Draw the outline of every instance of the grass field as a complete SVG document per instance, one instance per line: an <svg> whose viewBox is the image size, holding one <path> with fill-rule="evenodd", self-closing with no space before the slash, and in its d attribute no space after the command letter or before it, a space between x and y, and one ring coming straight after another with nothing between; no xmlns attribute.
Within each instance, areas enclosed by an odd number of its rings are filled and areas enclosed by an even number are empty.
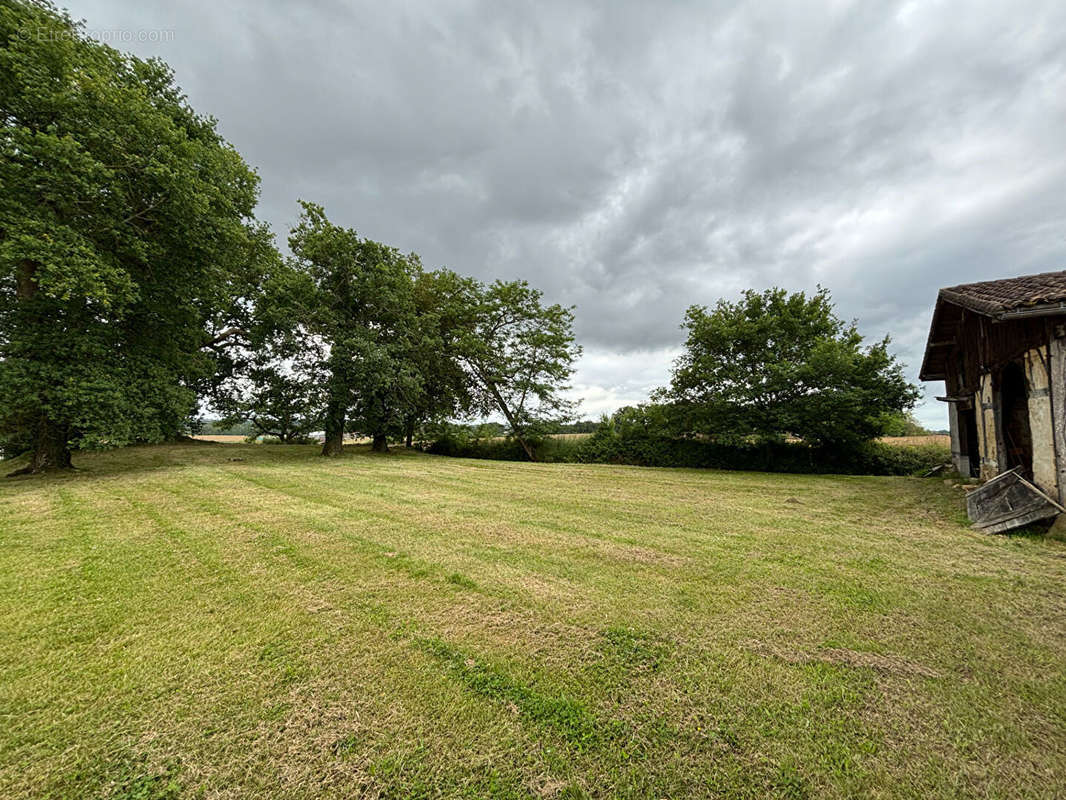
<svg viewBox="0 0 1066 800"><path fill-rule="evenodd" d="M0 486L0 797L224 798L400 797L1060 797L1066 794L1066 545L1032 536L989 537L965 529L958 490L937 479L823 477L458 460L402 453L375 457L361 448L338 460L321 460L313 447L189 444L79 455L74 475L11 479Z"/></svg>

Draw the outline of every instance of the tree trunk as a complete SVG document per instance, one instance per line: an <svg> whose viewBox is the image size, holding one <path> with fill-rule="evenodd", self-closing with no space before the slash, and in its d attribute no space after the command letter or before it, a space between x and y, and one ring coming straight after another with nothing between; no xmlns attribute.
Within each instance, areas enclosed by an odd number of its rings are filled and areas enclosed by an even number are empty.
<svg viewBox="0 0 1066 800"><path fill-rule="evenodd" d="M32 452L30 464L24 468L14 471L9 475L32 474L48 470L72 468L71 453L69 447L69 427L65 424L57 423L42 412L31 438ZM38 263L31 260L23 260L18 265L16 272L16 296L21 303L28 303L34 300L38 293L39 287L37 277Z"/></svg>
<svg viewBox="0 0 1066 800"><path fill-rule="evenodd" d="M387 436L381 433L377 433L373 435L372 447L372 451L380 453L388 452Z"/></svg>
<svg viewBox="0 0 1066 800"><path fill-rule="evenodd" d="M490 381L485 381L495 401L497 406L504 415L508 422L514 435L517 439L530 460L534 462L536 461L535 453L522 434L517 422L495 384Z"/></svg>
<svg viewBox="0 0 1066 800"><path fill-rule="evenodd" d="M410 417L406 422L405 445L407 449L411 449L413 446L413 440L415 424L415 420L414 417Z"/></svg>
<svg viewBox="0 0 1066 800"><path fill-rule="evenodd" d="M338 403L332 400L327 406L325 425L325 436L321 455L326 456L338 456L342 454L345 417L344 408Z"/></svg>
<svg viewBox="0 0 1066 800"><path fill-rule="evenodd" d="M20 301L27 301L34 298L38 291L38 284L36 276L38 266L36 262L29 260L24 260L19 263L16 273L16 292L17 296Z"/></svg>
<svg viewBox="0 0 1066 800"><path fill-rule="evenodd" d="M9 477L24 474L35 474L49 470L72 469L71 453L68 444L69 432L67 426L55 424L46 416L42 415L34 432L33 439L33 448L30 464L9 474Z"/></svg>
<svg viewBox="0 0 1066 800"><path fill-rule="evenodd" d="M537 460L533 450L524 437L519 432L515 431L515 435L526 454L531 462L535 462Z"/></svg>

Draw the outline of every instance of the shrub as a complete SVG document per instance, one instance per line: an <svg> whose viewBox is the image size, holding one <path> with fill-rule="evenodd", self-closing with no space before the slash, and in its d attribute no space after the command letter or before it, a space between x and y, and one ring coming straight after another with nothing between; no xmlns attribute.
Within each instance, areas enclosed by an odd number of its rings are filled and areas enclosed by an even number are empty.
<svg viewBox="0 0 1066 800"><path fill-rule="evenodd" d="M593 435L584 439L546 437L535 441L534 448L538 461L625 464L640 466L699 468L775 472L892 475L919 475L950 460L950 451L944 445L897 446L874 441L851 448L817 447L794 441L767 441L736 444L675 436L664 432L654 413L646 414L648 407L640 407L603 421ZM432 453L458 457L521 461L528 460L518 441L504 437L477 438L464 429L452 429L440 433L428 449Z"/></svg>
<svg viewBox="0 0 1066 800"><path fill-rule="evenodd" d="M276 444L283 444L304 445L316 443L315 439L309 436L296 436L292 437L288 440L284 440L276 436L263 436L254 433L245 438L247 443Z"/></svg>
<svg viewBox="0 0 1066 800"><path fill-rule="evenodd" d="M489 427L452 424L443 424L425 428L423 432L431 441L426 451L436 454L458 457L496 460L525 461L529 460L519 442L514 437L498 435L494 429ZM532 445L538 462L578 462L584 460L580 454L581 449L587 439L562 436L536 435L526 440Z"/></svg>
<svg viewBox="0 0 1066 800"><path fill-rule="evenodd" d="M611 421L602 426L597 433L584 442L580 452L580 460L592 463L632 464L643 466L706 468L776 472L899 475L919 474L950 460L949 449L941 445L902 447L876 442L868 442L852 448L818 447L795 441L770 441L730 444L691 438L680 438L624 422Z"/></svg>

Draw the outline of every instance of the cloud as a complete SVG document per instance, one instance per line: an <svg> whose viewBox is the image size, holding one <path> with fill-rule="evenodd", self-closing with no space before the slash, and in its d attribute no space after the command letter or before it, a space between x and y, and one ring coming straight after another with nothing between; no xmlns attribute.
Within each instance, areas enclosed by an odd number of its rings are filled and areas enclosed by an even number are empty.
<svg viewBox="0 0 1066 800"><path fill-rule="evenodd" d="M544 3L524 7L488 2L296 5L270 2L145 4L129 0L82 0L71 8L93 28L173 30L165 41L132 42L131 49L168 60L196 109L219 117L221 129L263 176L262 214L282 235L295 216L297 197L323 202L333 219L423 256L424 261L483 277L525 277L556 301L578 305L578 336L587 351L574 382L588 413L637 400L647 386L663 380L682 337L678 326L685 306L772 285L831 288L843 317L856 318L869 337L890 333L915 378L937 287L1066 266L1066 5L1056 2L970 4L964 13L949 3L812 3L786 7L750 4ZM942 427L945 412L931 401L921 408L922 419Z"/></svg>

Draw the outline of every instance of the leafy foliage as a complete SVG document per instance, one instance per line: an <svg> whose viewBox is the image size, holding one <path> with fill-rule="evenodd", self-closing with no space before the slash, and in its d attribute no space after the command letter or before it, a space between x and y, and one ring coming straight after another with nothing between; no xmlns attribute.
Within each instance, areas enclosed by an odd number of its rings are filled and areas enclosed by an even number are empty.
<svg viewBox="0 0 1066 800"><path fill-rule="evenodd" d="M536 460L549 462L626 464L651 467L675 467L797 473L819 473L893 475L919 475L950 460L948 447L938 444L902 446L873 441L847 448L770 439L744 442L724 442L706 438L681 437L672 431L671 408L658 403L620 409L610 417L605 417L592 435L584 438L543 437L532 440ZM441 455L498 460L524 460L528 457L515 439L478 436L463 426L449 426L438 431L428 451Z"/></svg>
<svg viewBox="0 0 1066 800"><path fill-rule="evenodd" d="M498 412L506 419L511 433L531 460L536 460L531 438L542 432L545 424L562 422L571 416L574 404L561 396L582 348L574 343L572 309L557 305L544 306L541 292L532 288L525 281L497 282L480 289L474 324L463 340L461 358L473 379L474 408L484 413Z"/></svg>
<svg viewBox="0 0 1066 800"><path fill-rule="evenodd" d="M603 463L630 464L639 466L705 468L775 472L889 475L918 475L950 461L949 449L942 445L900 446L874 441L865 442L849 447L770 439L742 442L677 436L669 420L673 409L655 403L622 410L603 422L597 432L583 442L576 460Z"/></svg>
<svg viewBox="0 0 1066 800"><path fill-rule="evenodd" d="M404 256L393 248L359 236L356 231L331 224L321 206L303 202L301 216L288 241L294 255L288 273L283 275L265 292L265 316L286 326L290 337L296 334L322 343L322 354L313 367L324 379L326 454L339 454L345 430L373 436L382 449L389 433L394 431L420 389L420 376L411 352L417 347L416 318L413 277L422 271L417 256Z"/></svg>
<svg viewBox="0 0 1066 800"><path fill-rule="evenodd" d="M828 290L821 289L812 296L772 289L763 292L747 291L739 302L720 301L711 311L699 305L688 308L683 326L688 332L684 353L676 362L670 387L660 395L672 404L674 423L680 433L710 435L721 441L743 443L752 438L781 438L791 435L815 445L854 446L883 434L887 415L902 413L913 406L919 394L905 379L900 365L888 351L888 338L866 347L854 324L846 324L835 316Z"/></svg>
<svg viewBox="0 0 1066 800"><path fill-rule="evenodd" d="M416 254L406 254L331 222L321 206L304 201L300 218L288 240L293 257L283 264L272 262L249 308L240 346L228 348L224 369L214 381L213 402L229 424L248 419L263 432L285 441L321 424L325 430L324 455L340 454L345 432L373 437L375 450L385 450L389 440L402 435L412 444L416 430L451 419L500 412L530 458L536 456L529 444L541 425L560 423L571 407L560 395L579 349L573 344L572 310L542 304L541 294L523 282L483 284L445 269L426 272Z"/></svg>
<svg viewBox="0 0 1066 800"><path fill-rule="evenodd" d="M248 435L272 437L283 443L305 443L310 433L321 428L324 403L323 382L316 369L321 362L321 353L315 342L305 342L303 350L292 352L282 343L265 343L253 352L240 371L221 385L215 396L215 406L226 414L219 422L220 427L231 428L247 421L253 430Z"/></svg>
<svg viewBox="0 0 1066 800"><path fill-rule="evenodd" d="M34 449L30 470L69 465L69 446L104 447L176 436L195 407L197 393L216 371L211 345L244 314L241 300L259 280L261 263L271 248L268 234L252 220L259 179L217 132L214 120L197 115L184 100L166 64L123 55L88 38L70 17L41 2L0 4L0 207L0 436Z"/></svg>
<svg viewBox="0 0 1066 800"><path fill-rule="evenodd" d="M884 414L883 427L883 436L902 437L925 436L931 435L933 432L921 425L911 413L898 412Z"/></svg>
<svg viewBox="0 0 1066 800"><path fill-rule="evenodd" d="M467 416L474 403L474 388L462 361L463 351L475 322L479 284L450 270L443 269L430 272L420 271L414 275L415 321L408 358L415 366L419 380L405 399L404 432L410 445L416 426Z"/></svg>

